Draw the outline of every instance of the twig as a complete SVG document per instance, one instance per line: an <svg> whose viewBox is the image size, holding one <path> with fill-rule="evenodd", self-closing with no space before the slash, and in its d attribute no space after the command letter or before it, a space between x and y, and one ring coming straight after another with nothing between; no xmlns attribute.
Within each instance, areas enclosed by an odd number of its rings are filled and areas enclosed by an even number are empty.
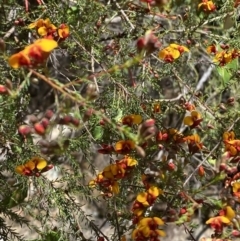
<svg viewBox="0 0 240 241"><path fill-rule="evenodd" d="M96 72L95 71L94 65L94 61L93 48L91 48L91 63L92 73ZM94 82L95 84L96 90L99 94L99 87L98 86L96 77L93 77Z"/></svg>
<svg viewBox="0 0 240 241"><path fill-rule="evenodd" d="M125 19L130 26L131 28L130 32L132 32L135 28L133 24L131 22L128 17L117 2L118 1L114 0L115 3L118 8Z"/></svg>

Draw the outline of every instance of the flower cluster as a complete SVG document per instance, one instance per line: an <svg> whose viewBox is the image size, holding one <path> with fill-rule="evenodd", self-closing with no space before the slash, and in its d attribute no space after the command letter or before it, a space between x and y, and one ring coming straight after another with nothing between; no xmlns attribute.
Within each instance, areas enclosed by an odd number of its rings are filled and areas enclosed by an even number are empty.
<svg viewBox="0 0 240 241"><path fill-rule="evenodd" d="M228 158L232 157L239 156L240 150L240 141L239 139L235 139L235 134L232 130L231 132L225 132L223 135L223 140L225 147L225 156L229 157Z"/></svg>
<svg viewBox="0 0 240 241"><path fill-rule="evenodd" d="M142 216L142 215L146 210L148 207L152 206L155 201L159 195L160 195L164 192L162 190L157 187L153 186L151 186L144 192L139 193L136 198L136 199L133 204L132 209L133 214L137 216Z"/></svg>
<svg viewBox="0 0 240 241"><path fill-rule="evenodd" d="M175 60L179 58L184 52L189 52L189 49L186 47L181 45L175 44L170 44L169 46L163 49L159 52L159 58L165 61L166 62L171 63Z"/></svg>
<svg viewBox="0 0 240 241"><path fill-rule="evenodd" d="M113 153L127 155L125 154L129 154L135 149L136 145L135 142L131 140L121 140L117 142L116 141L115 146L106 144L102 144L102 148L97 151L100 153L105 154L109 154ZM138 125L142 122L142 118L140 115L134 114L124 116L121 120L121 124L125 126L133 127L134 125ZM103 125L104 127L104 124Z"/></svg>
<svg viewBox="0 0 240 241"><path fill-rule="evenodd" d="M11 67L16 69L20 67L29 67L27 68L37 67L38 65L42 65L45 62L49 55L51 51L57 47L58 45L56 41L49 39L38 39L32 44L28 46L23 50L11 56L8 61Z"/></svg>
<svg viewBox="0 0 240 241"><path fill-rule="evenodd" d="M102 190L104 195L110 197L114 194L118 194L119 192L119 186L118 181L126 177L130 174L132 169L137 165L137 161L129 156L125 156L122 160L118 160L113 164L111 164L103 169L103 171L99 173L95 179L89 182L89 186L92 187L96 187L94 186L99 185L100 189Z"/></svg>
<svg viewBox="0 0 240 241"><path fill-rule="evenodd" d="M35 22L30 24L28 27L29 29L33 29L35 28L37 32L41 37L49 39L54 39L55 41L64 40L69 36L69 27L65 24L61 24L58 28L53 24L51 22L48 18L46 19L40 19Z"/></svg>
<svg viewBox="0 0 240 241"><path fill-rule="evenodd" d="M226 206L225 208L219 211L219 215L211 218L206 221L206 224L210 224L211 228L215 229L215 232L219 234L221 234L223 230L223 228L227 225L229 225L235 216L235 212L234 211L230 206Z"/></svg>
<svg viewBox="0 0 240 241"><path fill-rule="evenodd" d="M200 113L198 111L194 110L193 110L190 112L190 116L186 116L184 119L184 121L183 121L185 125L189 126L190 128L194 128L198 126L199 126L199 125L202 121L203 120Z"/></svg>
<svg viewBox="0 0 240 241"><path fill-rule="evenodd" d="M207 52L214 55L214 62L219 64L220 66L224 66L229 63L236 58L239 57L240 51L236 49L230 49L229 46L230 45L226 45L222 44L221 46L220 44L221 50L218 51L216 46L215 45L211 45L207 47Z"/></svg>
<svg viewBox="0 0 240 241"><path fill-rule="evenodd" d="M41 174L42 173L47 171L53 168L53 165L48 165L46 160L42 158L38 157L33 157L31 160L24 164L16 167L15 171L20 174L26 176L34 176L39 177Z"/></svg>
<svg viewBox="0 0 240 241"><path fill-rule="evenodd" d="M203 11L208 13L212 12L216 10L216 7L214 3L212 2L214 1L202 0L202 2L198 4L198 9L204 10Z"/></svg>
<svg viewBox="0 0 240 241"><path fill-rule="evenodd" d="M122 118L122 124L125 125L132 127L134 124L138 124L137 125L141 123L142 121L142 117L140 115L132 114L130 115L128 115Z"/></svg>
<svg viewBox="0 0 240 241"><path fill-rule="evenodd" d="M159 229L159 226L165 225L164 224L163 220L157 217L145 217L147 218L142 218L137 225L136 229L133 231L132 235L132 239L138 241L148 240L155 241L159 241L158 237L160 236L162 237L166 236L165 232L163 230Z"/></svg>

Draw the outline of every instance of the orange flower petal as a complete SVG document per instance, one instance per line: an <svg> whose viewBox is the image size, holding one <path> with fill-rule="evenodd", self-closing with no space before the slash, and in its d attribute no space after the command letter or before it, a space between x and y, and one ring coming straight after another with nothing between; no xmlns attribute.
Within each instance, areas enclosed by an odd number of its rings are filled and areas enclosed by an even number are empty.
<svg viewBox="0 0 240 241"><path fill-rule="evenodd" d="M19 165L21 166L17 166L15 169L16 172L20 174L23 174L24 169L25 169L24 165Z"/></svg>
<svg viewBox="0 0 240 241"><path fill-rule="evenodd" d="M40 27L38 30L38 34L41 36L46 36L48 32L47 33L47 28L44 26Z"/></svg>
<svg viewBox="0 0 240 241"><path fill-rule="evenodd" d="M239 192L240 192L240 182L234 182L232 186L233 187L233 191L234 193Z"/></svg>
<svg viewBox="0 0 240 241"><path fill-rule="evenodd" d="M35 158L36 161L37 159L37 163L36 167L39 171L40 170L44 169L47 165L47 161L41 158Z"/></svg>
<svg viewBox="0 0 240 241"><path fill-rule="evenodd" d="M112 186L112 191L114 194L118 194L119 192L119 186L117 182L114 182Z"/></svg>
<svg viewBox="0 0 240 241"><path fill-rule="evenodd" d="M55 41L51 39L38 39L38 40L34 42L34 44L40 47L43 52L49 52L53 50L54 48L58 47L58 43Z"/></svg>
<svg viewBox="0 0 240 241"><path fill-rule="evenodd" d="M163 193L164 192L160 189L154 186L153 186L148 189L148 193L152 195L154 197L156 197Z"/></svg>
<svg viewBox="0 0 240 241"><path fill-rule="evenodd" d="M201 119L201 114L198 112L194 110L194 111L191 112L191 116L197 119L197 120L200 119Z"/></svg>
<svg viewBox="0 0 240 241"><path fill-rule="evenodd" d="M225 209L226 214L223 216L227 217L230 221L231 220L235 217L235 213L233 209L229 206L228 205Z"/></svg>
<svg viewBox="0 0 240 241"><path fill-rule="evenodd" d="M158 225L164 225L164 224L163 220L157 217L153 217L154 222Z"/></svg>
<svg viewBox="0 0 240 241"><path fill-rule="evenodd" d="M144 202L146 204L147 202L148 204L147 199L148 194L145 192L141 192L143 193L139 193L137 196L136 200L141 203L143 204Z"/></svg>
<svg viewBox="0 0 240 241"><path fill-rule="evenodd" d="M96 181L95 180L91 180L88 184L89 187L92 188L96 187Z"/></svg>
<svg viewBox="0 0 240 241"><path fill-rule="evenodd" d="M194 123L194 122L191 116L188 116L184 117L184 121L183 119L184 124L188 126L192 126Z"/></svg>
<svg viewBox="0 0 240 241"><path fill-rule="evenodd" d="M140 124L142 121L142 117L139 115L132 115L134 125L135 124Z"/></svg>
<svg viewBox="0 0 240 241"><path fill-rule="evenodd" d="M166 233L162 230L157 230L159 229L155 230L155 231L159 236L164 237L166 236Z"/></svg>
<svg viewBox="0 0 240 241"><path fill-rule="evenodd" d="M33 161L31 160L27 162L24 166L29 169L32 170L34 170L36 167L36 163Z"/></svg>
<svg viewBox="0 0 240 241"><path fill-rule="evenodd" d="M137 160L136 160L132 158L128 157L127 160L127 166L130 166L128 167L133 166L134 166L138 164Z"/></svg>

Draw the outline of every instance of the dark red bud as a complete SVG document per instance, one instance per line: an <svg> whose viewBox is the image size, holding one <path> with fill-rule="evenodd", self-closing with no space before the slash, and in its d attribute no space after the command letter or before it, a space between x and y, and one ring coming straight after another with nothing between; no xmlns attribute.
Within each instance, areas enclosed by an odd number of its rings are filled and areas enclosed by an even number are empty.
<svg viewBox="0 0 240 241"><path fill-rule="evenodd" d="M41 173L37 172L35 174L36 177L40 177Z"/></svg>
<svg viewBox="0 0 240 241"><path fill-rule="evenodd" d="M79 119L73 117L71 121L71 122L74 126L78 127L80 123Z"/></svg>
<svg viewBox="0 0 240 241"><path fill-rule="evenodd" d="M223 171L227 170L227 165L225 163L221 163L219 167L220 172L221 171Z"/></svg>
<svg viewBox="0 0 240 241"><path fill-rule="evenodd" d="M45 116L47 119L51 119L54 114L55 113L51 110L47 110L45 114Z"/></svg>
<svg viewBox="0 0 240 241"><path fill-rule="evenodd" d="M48 127L49 123L49 119L45 118L44 117L41 121L41 123L45 129Z"/></svg>

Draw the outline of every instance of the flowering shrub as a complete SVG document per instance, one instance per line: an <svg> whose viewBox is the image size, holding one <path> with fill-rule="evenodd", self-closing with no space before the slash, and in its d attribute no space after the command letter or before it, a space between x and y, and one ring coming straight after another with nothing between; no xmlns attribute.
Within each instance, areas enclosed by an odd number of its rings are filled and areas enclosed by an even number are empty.
<svg viewBox="0 0 240 241"><path fill-rule="evenodd" d="M240 240L239 206L240 198L240 159L239 74L238 66L240 49L238 38L239 1L176 0L96 1L77 0L73 1L33 0L0 2L1 15L0 38L0 101L1 131L0 182L1 186L0 199L0 240L47 240L147 241L176 240L227 241Z"/></svg>

